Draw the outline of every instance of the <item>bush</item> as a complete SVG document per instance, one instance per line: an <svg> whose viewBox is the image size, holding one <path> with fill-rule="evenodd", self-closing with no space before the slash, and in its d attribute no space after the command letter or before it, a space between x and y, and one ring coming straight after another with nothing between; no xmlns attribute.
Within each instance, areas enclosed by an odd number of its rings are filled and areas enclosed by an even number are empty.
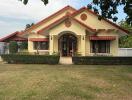
<svg viewBox="0 0 132 100"><path fill-rule="evenodd" d="M6 55L1 55L2 59L7 62L9 63L16 64L58 64L59 62L59 58L61 57L57 56L45 55L26 55L12 54L4 54Z"/></svg>
<svg viewBox="0 0 132 100"><path fill-rule="evenodd" d="M22 44L21 42L19 46L20 50L27 50L28 48L28 43L26 42L22 42Z"/></svg>
<svg viewBox="0 0 132 100"><path fill-rule="evenodd" d="M17 42L13 41L12 40L9 44L9 52L10 54L15 53L19 52L18 51L18 46Z"/></svg>
<svg viewBox="0 0 132 100"><path fill-rule="evenodd" d="M74 64L81 65L132 65L132 57L113 57L105 56L107 57L99 56L86 56L84 57L73 57L72 59Z"/></svg>

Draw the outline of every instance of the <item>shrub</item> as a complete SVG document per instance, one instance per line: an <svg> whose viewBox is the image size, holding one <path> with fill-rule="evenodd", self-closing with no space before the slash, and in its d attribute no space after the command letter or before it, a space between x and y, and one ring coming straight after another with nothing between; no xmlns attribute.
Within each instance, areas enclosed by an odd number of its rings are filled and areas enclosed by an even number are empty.
<svg viewBox="0 0 132 100"><path fill-rule="evenodd" d="M132 57L115 57L105 56L107 57L99 56L91 56L79 57L77 56L72 58L74 64L81 65L132 65Z"/></svg>
<svg viewBox="0 0 132 100"><path fill-rule="evenodd" d="M21 42L19 46L20 50L27 50L28 48L28 43L26 42L22 42L22 44Z"/></svg>
<svg viewBox="0 0 132 100"><path fill-rule="evenodd" d="M9 63L18 64L58 64L59 62L59 58L61 57L57 56L45 55L24 55L20 54L22 55L16 54L4 54L6 55L1 55L2 59L7 62Z"/></svg>
<svg viewBox="0 0 132 100"><path fill-rule="evenodd" d="M9 52L10 54L15 53L19 52L18 51L18 45L16 41L11 41L9 44Z"/></svg>

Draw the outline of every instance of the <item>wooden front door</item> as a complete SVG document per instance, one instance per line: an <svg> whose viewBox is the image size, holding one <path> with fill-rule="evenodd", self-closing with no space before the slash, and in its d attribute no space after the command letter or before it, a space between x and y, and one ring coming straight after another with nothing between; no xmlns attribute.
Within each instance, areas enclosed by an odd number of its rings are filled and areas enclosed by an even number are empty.
<svg viewBox="0 0 132 100"><path fill-rule="evenodd" d="M62 36L61 36L59 41L60 43L60 52L62 56L72 56L75 51L76 53L76 47L77 49L76 44L77 46L77 40L75 36L71 34L66 34Z"/></svg>

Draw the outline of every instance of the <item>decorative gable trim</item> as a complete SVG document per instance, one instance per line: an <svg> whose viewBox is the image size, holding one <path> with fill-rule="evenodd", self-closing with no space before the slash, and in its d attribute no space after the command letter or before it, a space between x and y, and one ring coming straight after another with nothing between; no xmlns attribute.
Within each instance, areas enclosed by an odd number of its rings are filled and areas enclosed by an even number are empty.
<svg viewBox="0 0 132 100"><path fill-rule="evenodd" d="M76 19L71 16L67 15L65 16L64 16L56 21L52 23L46 27L45 27L37 32L39 34L40 34L45 31L46 31L60 23L67 19L69 19L73 20L81 25L92 32L94 32L95 34L96 30L97 29L92 29L92 28L88 26Z"/></svg>
<svg viewBox="0 0 132 100"><path fill-rule="evenodd" d="M75 16L79 14L84 11L86 11L98 17L100 15L98 15L91 10L90 10L85 7L82 8L72 14L72 16ZM112 22L107 19L103 18L102 20L103 20L107 22L113 26L119 29L128 34L131 33L129 31L124 29L118 25Z"/></svg>
<svg viewBox="0 0 132 100"><path fill-rule="evenodd" d="M24 33L26 33L32 30L33 29L37 28L39 26L45 22L49 21L51 19L59 14L64 11L68 9L72 9L74 11L78 11L72 7L68 5L68 6L65 7L53 14L41 21L37 23L31 27L24 31Z"/></svg>

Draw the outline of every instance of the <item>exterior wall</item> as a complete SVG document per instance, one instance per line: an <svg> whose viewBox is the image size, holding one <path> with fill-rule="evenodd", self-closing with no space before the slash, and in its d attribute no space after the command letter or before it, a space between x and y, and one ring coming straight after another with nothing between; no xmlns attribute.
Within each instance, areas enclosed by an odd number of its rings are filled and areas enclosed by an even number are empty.
<svg viewBox="0 0 132 100"><path fill-rule="evenodd" d="M132 48L119 48L118 52L119 50L118 55L119 56L131 56L132 58Z"/></svg>
<svg viewBox="0 0 132 100"><path fill-rule="evenodd" d="M90 44L89 35L87 35L86 38L86 45L85 52L88 57L90 54Z"/></svg>
<svg viewBox="0 0 132 100"><path fill-rule="evenodd" d="M29 34L28 38L28 51L31 53L37 52L37 50L34 50L33 47L33 42L31 41L29 41L30 38L47 38L45 36L33 33L31 34ZM41 52L48 52L48 50L38 50Z"/></svg>
<svg viewBox="0 0 132 100"><path fill-rule="evenodd" d="M58 36L54 36L54 50L58 52Z"/></svg>
<svg viewBox="0 0 132 100"><path fill-rule="evenodd" d="M93 28L94 29L116 29L116 28L107 22L103 20L99 21L101 20L98 20L98 17L92 14L87 12L88 11L85 11L79 14L80 15L75 16L75 18L89 26ZM87 20L83 21L83 19L82 21L80 17L81 15L82 14L86 14L87 16Z"/></svg>
<svg viewBox="0 0 132 100"><path fill-rule="evenodd" d="M53 28L49 31L50 35L58 35L56 36L62 35L60 33L64 32L68 32L69 31L75 34L76 35L85 35L85 28L79 24L73 21L71 21L72 23L71 27L66 27L64 23L64 22Z"/></svg>
<svg viewBox="0 0 132 100"><path fill-rule="evenodd" d="M77 52L82 54L84 57L85 55L90 56L94 54L90 53L90 43L89 36L92 34L88 33L86 36L85 30L86 29L77 23L73 21L72 22L72 26L68 28L66 27L64 23L62 23L59 25L51 29L50 32L49 51L45 50L40 50L43 52L50 52L50 54L53 54L53 52L59 52L58 49L58 40L61 35L66 32L67 33L69 32L70 34L70 32L74 34L75 36L76 34L77 40ZM118 54L118 36L116 32L111 32L109 33L104 31L104 33L102 30L102 32L97 35L100 36L115 36L117 37L116 40L111 41L110 44L110 55L117 56ZM28 48L29 52L38 52L35 50L33 50L33 43L32 41L28 41ZM31 34L30 33L29 38L46 38L45 36L36 34Z"/></svg>
<svg viewBox="0 0 132 100"><path fill-rule="evenodd" d="M88 11L84 11L81 13L74 17L83 23L93 28L94 29L117 29L118 31L118 29L110 24L104 20L98 20L98 17L92 14L87 12ZM120 35L123 35L121 33L113 32L110 33L106 32L102 32L97 35L99 36L116 36L116 40L111 41L110 44L110 54L114 56L117 56L118 54L118 39ZM89 38L88 38L90 34L87 34L86 38L86 42L85 46L86 44L85 48L86 46L85 50L85 54L88 55L94 55L90 53L90 42ZM87 15L87 19L85 21L81 20L81 14L86 14Z"/></svg>
<svg viewBox="0 0 132 100"><path fill-rule="evenodd" d="M114 56L117 56L118 54L118 34L116 32L112 32L106 33L107 32L103 32L97 35L100 36L115 36L116 38L116 40L112 40L110 43L110 54Z"/></svg>
<svg viewBox="0 0 132 100"><path fill-rule="evenodd" d="M116 40L114 40L110 41L110 54L108 55L117 56L118 56L118 37L117 33L112 32L114 33L110 32L112 33L102 32L97 35L98 36L115 36L116 38ZM86 55L88 56L92 56L93 54L94 53L90 53L90 44L89 35L87 35L86 38Z"/></svg>
<svg viewBox="0 0 132 100"><path fill-rule="evenodd" d="M44 24L40 26L33 30L32 31L32 32L36 32L49 25L62 17L66 15L67 12L73 13L73 10L69 9L67 10L55 17L51 19L44 23L42 23Z"/></svg>
<svg viewBox="0 0 132 100"><path fill-rule="evenodd" d="M88 55L94 55L90 53L90 44L89 35L93 35L89 33L86 36L85 28L76 22L72 21L72 24L69 28L65 26L64 22L60 24L49 30L50 39L49 42L49 51L51 55L54 52L58 52L58 40L60 36L61 35L69 32L73 34L77 37L77 52L81 53L83 56ZM76 16L74 17L83 23L93 28L94 29L118 29L116 28L107 22L103 20L99 21L97 16L94 15L85 11ZM116 36L116 40L111 41L110 44L111 48L110 49L110 54L114 56L117 56L118 54L118 38L121 33L113 32L109 33L104 31L104 32L99 33L98 36ZM36 32L41 29L47 26L55 21L60 18L64 16L67 12L68 11L72 13L73 12L70 8L69 10L65 11L59 15L44 23L44 24L33 30L32 31L32 32ZM36 52L36 50L33 50L33 43L32 41L28 41L28 48L29 52ZM46 38L45 36L41 35L34 34L30 34L28 38ZM80 15L85 13L87 16L87 20L83 21L82 19L81 21Z"/></svg>
<svg viewBox="0 0 132 100"><path fill-rule="evenodd" d="M77 51L80 55L81 51L81 47L80 49L81 45L81 36L79 34L77 37Z"/></svg>
<svg viewBox="0 0 132 100"><path fill-rule="evenodd" d="M69 33L67 32L72 33L77 37L78 44L76 45L78 45L78 49L77 52L79 52L84 56L85 56L85 34L86 36L85 32L85 28L83 27L79 24L73 21L72 20L72 24L71 27L66 27L64 23L62 23L55 27L50 30L50 32L49 32L51 37L53 37L53 40L49 40L51 41L55 41L52 43L56 43L55 44L54 46L51 42L50 45L50 54L52 54L54 52L58 52L58 40L60 36L64 33ZM81 36L83 36L84 38L84 39L83 41Z"/></svg>

